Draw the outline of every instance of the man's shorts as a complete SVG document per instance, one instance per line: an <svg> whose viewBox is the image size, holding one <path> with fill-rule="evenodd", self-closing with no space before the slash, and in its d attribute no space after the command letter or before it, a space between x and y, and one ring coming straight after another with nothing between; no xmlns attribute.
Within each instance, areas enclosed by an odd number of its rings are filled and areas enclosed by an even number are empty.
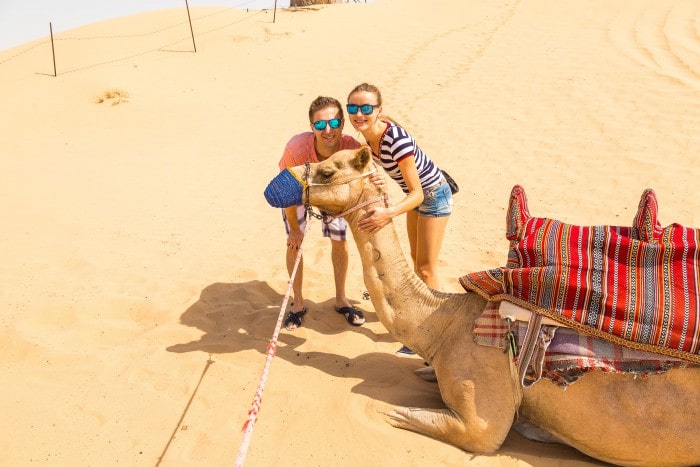
<svg viewBox="0 0 700 467"><path fill-rule="evenodd" d="M324 237L328 237L332 240L339 241L345 241L347 237L347 223L345 219L341 217L334 219L330 222L326 223L332 216L331 214L321 211L323 218L321 224L322 232ZM296 206L296 211L298 223L302 232L305 232L306 224L306 208L302 205ZM282 215L287 235L289 235L290 230L285 211L286 210L282 209Z"/></svg>

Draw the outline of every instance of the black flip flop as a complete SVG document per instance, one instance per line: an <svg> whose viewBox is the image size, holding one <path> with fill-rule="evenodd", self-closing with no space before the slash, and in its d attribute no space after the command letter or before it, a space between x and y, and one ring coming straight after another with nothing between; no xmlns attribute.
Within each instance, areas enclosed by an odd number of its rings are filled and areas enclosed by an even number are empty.
<svg viewBox="0 0 700 467"><path fill-rule="evenodd" d="M308 312L306 307L301 310L296 312L289 311L284 321L285 329L291 332L298 328L302 326L301 318ZM290 328L289 325L293 323L297 328Z"/></svg>
<svg viewBox="0 0 700 467"><path fill-rule="evenodd" d="M362 312L353 306L349 306L351 307L346 307L336 308L336 312L341 314L346 315L345 317L348 323L354 326L362 326L365 322L365 318ZM360 321L355 322L355 317L359 317Z"/></svg>

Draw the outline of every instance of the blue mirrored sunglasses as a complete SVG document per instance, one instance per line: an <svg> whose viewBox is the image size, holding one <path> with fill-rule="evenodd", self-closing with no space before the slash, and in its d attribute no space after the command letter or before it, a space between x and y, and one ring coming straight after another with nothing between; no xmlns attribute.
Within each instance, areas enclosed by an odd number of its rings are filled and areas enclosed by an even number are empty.
<svg viewBox="0 0 700 467"><path fill-rule="evenodd" d="M329 125L331 129L336 129L340 127L342 119L337 118L327 120L320 120L313 122L313 126L316 130L321 131L325 130L326 126Z"/></svg>
<svg viewBox="0 0 700 467"><path fill-rule="evenodd" d="M353 115L357 113L359 108L363 115L369 115L373 113L374 109L380 105L365 104L361 105L351 104L347 104L346 106L348 113Z"/></svg>

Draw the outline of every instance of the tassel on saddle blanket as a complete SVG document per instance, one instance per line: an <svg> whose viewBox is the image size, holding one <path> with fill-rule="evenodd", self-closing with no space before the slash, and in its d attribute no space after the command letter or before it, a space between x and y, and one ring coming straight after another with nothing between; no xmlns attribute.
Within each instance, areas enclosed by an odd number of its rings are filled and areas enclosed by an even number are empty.
<svg viewBox="0 0 700 467"><path fill-rule="evenodd" d="M466 275L458 279L466 290L477 292L489 301L508 301L582 333L595 336L625 347L669 356L700 365L700 231L674 224L662 229L657 219L657 199L651 188L644 191L632 226L577 226L546 218L531 217L527 207L527 200L523 188L517 185L512 189L507 217L507 237L510 242L507 266Z"/></svg>

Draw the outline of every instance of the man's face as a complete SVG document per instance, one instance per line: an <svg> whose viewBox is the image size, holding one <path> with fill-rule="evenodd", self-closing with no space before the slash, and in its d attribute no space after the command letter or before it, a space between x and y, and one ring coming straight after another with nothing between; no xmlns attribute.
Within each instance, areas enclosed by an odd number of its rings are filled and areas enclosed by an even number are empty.
<svg viewBox="0 0 700 467"><path fill-rule="evenodd" d="M331 151L327 155L331 154L339 149L342 134L343 122L340 118L340 110L334 106L328 106L314 112L311 127L317 142L317 149L321 150L325 148L325 152ZM319 130L318 127L325 125L325 128ZM331 128L338 124L337 128Z"/></svg>

